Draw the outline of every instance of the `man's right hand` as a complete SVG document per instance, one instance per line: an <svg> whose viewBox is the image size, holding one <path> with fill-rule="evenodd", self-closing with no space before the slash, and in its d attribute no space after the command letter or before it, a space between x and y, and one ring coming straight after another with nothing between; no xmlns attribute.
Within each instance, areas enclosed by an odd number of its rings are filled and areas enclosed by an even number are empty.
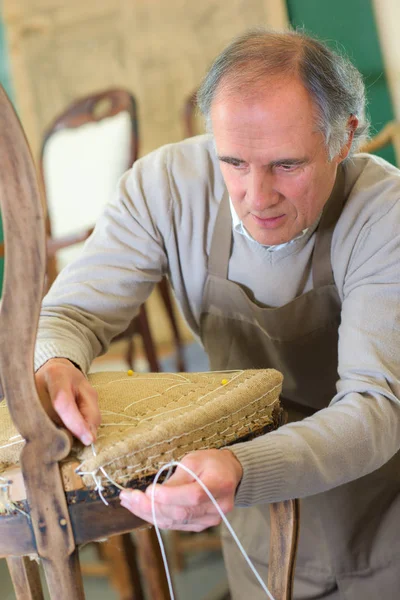
<svg viewBox="0 0 400 600"><path fill-rule="evenodd" d="M57 423L62 424L85 445L89 445L96 440L96 433L101 421L97 393L80 370L66 358L52 358L37 370L35 377L38 393L49 416Z"/></svg>

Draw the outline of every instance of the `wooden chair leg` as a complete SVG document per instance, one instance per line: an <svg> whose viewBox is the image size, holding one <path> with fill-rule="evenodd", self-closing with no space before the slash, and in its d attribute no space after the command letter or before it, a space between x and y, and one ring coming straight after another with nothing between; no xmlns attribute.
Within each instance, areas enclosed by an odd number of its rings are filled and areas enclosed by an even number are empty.
<svg viewBox="0 0 400 600"><path fill-rule="evenodd" d="M76 549L70 556L60 556L54 557L54 560L46 559L42 559L42 562L46 577L47 584L49 591L50 600L85 600L82 577L80 569L78 549Z"/></svg>
<svg viewBox="0 0 400 600"><path fill-rule="evenodd" d="M180 531L171 530L169 533L170 541L169 557L170 559L171 567L174 571L181 572L185 568L184 554L180 546Z"/></svg>
<svg viewBox="0 0 400 600"><path fill-rule="evenodd" d="M137 541L137 548L141 572L146 583L147 588L150 600L170 600L168 584L161 553L155 529L153 527L144 529L137 529L133 532Z"/></svg>
<svg viewBox="0 0 400 600"><path fill-rule="evenodd" d="M14 588L15 594L17 600L44 600L38 565L36 561L34 561L27 557L14 557L12 556L7 558L7 563Z"/></svg>
<svg viewBox="0 0 400 600"><path fill-rule="evenodd" d="M109 566L109 575L113 585L119 596L120 600L144 600L144 596L141 583L139 571L137 565L136 550L130 534L114 536L102 544L102 554Z"/></svg>
<svg viewBox="0 0 400 600"><path fill-rule="evenodd" d="M170 292L167 281L164 277L158 284L158 288L160 292L162 298L169 318L172 329L175 342L176 351L177 355L177 370L181 372L185 372L185 366L183 354L183 350L182 343L175 315Z"/></svg>
<svg viewBox="0 0 400 600"><path fill-rule="evenodd" d="M140 320L140 331L143 341L145 352L152 372L159 372L160 370L155 348L154 340L153 339L150 328L146 309L145 305L142 305L138 316Z"/></svg>
<svg viewBox="0 0 400 600"><path fill-rule="evenodd" d="M299 499L270 504L271 529L270 546L270 557L268 579L268 586L271 593L275 600L292 600L293 594L293 584L297 546L299 530Z"/></svg>

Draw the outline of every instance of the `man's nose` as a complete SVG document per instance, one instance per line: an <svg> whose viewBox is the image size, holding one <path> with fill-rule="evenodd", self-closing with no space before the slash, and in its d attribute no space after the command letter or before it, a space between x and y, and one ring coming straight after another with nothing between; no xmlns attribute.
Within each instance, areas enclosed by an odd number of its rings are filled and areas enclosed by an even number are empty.
<svg viewBox="0 0 400 600"><path fill-rule="evenodd" d="M252 209L261 212L273 206L279 202L279 193L276 188L274 175L264 170L255 170L249 174L249 177L247 191L247 199Z"/></svg>

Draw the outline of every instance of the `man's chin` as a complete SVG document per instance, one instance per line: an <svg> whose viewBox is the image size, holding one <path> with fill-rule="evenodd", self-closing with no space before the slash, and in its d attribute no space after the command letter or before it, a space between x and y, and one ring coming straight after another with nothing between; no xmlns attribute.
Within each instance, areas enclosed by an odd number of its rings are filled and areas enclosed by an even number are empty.
<svg viewBox="0 0 400 600"><path fill-rule="evenodd" d="M282 232L272 231L268 231L257 229L252 231L248 230L249 235L257 242L262 245L273 246L287 243L293 238L286 234L286 235Z"/></svg>

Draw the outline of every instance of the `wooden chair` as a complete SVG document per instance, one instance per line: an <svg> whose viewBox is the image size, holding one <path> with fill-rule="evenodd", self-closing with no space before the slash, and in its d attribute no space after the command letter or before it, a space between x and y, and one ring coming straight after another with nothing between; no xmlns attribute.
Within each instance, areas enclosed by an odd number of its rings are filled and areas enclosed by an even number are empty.
<svg viewBox="0 0 400 600"><path fill-rule="evenodd" d="M397 162L399 162L400 152L400 123L396 121L390 121L374 136L361 146L360 151L361 152L373 153L391 144L394 146L397 158Z"/></svg>
<svg viewBox="0 0 400 600"><path fill-rule="evenodd" d="M40 170L48 208L46 227L48 238L47 286L51 285L60 269L77 255L80 246L89 236L106 203L114 196L118 179L137 160L139 140L136 102L131 94L123 89L109 89L83 98L74 102L53 121L44 134L41 153ZM143 304L137 317L133 319L126 331L113 340L128 339L126 358L128 365L133 368L134 346L134 335L140 334L151 371L159 371L159 365L145 306ZM177 371L185 371L182 343L168 283L165 277L157 286L162 299L173 335L177 359Z"/></svg>
<svg viewBox="0 0 400 600"><path fill-rule="evenodd" d="M154 447L159 448L158 457L163 464L172 458L179 460L187 452L205 443L199 438L197 425L207 433L205 440L220 436L213 446L218 447L267 432L280 426L282 412L279 406L279 374L275 371L231 372L223 382L213 373L169 375L185 387L185 394L178 393L176 383L165 385L165 374L148 374L129 378L127 374L94 374L91 383L98 388L103 418L108 418L102 402L109 402L110 389L112 402L120 402L119 409L141 403L136 417L114 410L105 429L108 433L96 442L97 454L75 442L71 456L71 436L52 422L45 412L36 391L33 369L33 353L46 269L45 223L33 165L21 127L4 92L0 88L0 199L5 238L5 277L0 313L0 377L8 408L1 403L2 435L6 432L6 444L0 444L0 464L8 468L0 470L2 498L0 520L0 558L6 556L18 600L43 600L37 565L28 558L33 555L41 558L51 600L82 600L84 593L79 564L78 545L137 529L142 556L142 571L154 600L168 599L168 592L153 529L140 529L144 523L120 506L117 489L113 484L121 481L143 489L159 465L154 462ZM296 500L271 505L272 533L269 585L275 600L290 600L298 529L298 506ZM108 472L114 466L113 481L103 481L103 495L108 501L107 507L99 498L100 483L90 487L90 475L102 470L106 456ZM161 386L160 402L150 409L147 395L132 403L141 385ZM180 427L179 446L173 436L168 440L169 427ZM181 409L168 417L171 401L177 402L177 392ZM141 409L153 411L150 419L142 419ZM15 452L18 445L18 460L10 463L10 453ZM130 471L132 459L139 461L137 471ZM123 452L118 453L122 432L125 437ZM144 598L139 587L132 598ZM216 435L221 419L224 433ZM150 450L146 455L144 440L148 440ZM123 404L125 391L131 405ZM137 421L134 427L127 421L128 417ZM122 421L115 423L117 414L122 414ZM195 423L195 429L190 431L187 423ZM81 474L76 471L77 463L81 465ZM199 397L199 388L207 391ZM239 377L240 386L233 383Z"/></svg>

